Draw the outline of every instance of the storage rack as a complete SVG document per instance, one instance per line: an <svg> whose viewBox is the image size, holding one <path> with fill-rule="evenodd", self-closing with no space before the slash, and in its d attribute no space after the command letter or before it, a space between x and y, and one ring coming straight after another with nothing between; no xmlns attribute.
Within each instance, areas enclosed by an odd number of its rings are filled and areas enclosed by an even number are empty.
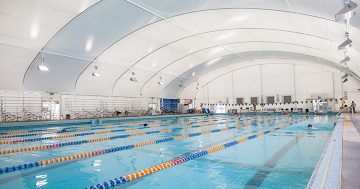
<svg viewBox="0 0 360 189"><path fill-rule="evenodd" d="M159 100L156 98L145 98L123 97L101 96L79 95L61 95L61 117L64 118L68 115L72 118L80 119L85 118L115 117L123 116L145 115L149 114L148 109L148 104L156 102ZM117 113L122 112L118 115Z"/></svg>
<svg viewBox="0 0 360 189"><path fill-rule="evenodd" d="M42 120L42 101L40 93L26 92L16 92L0 91L0 121L4 122L13 121L19 121L38 120Z"/></svg>

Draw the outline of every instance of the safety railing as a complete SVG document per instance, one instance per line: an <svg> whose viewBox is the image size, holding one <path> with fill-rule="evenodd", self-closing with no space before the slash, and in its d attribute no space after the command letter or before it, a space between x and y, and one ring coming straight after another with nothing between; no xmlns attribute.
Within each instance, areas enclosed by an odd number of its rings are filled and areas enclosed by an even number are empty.
<svg viewBox="0 0 360 189"><path fill-rule="evenodd" d="M349 109L349 108L346 107L344 108L339 112L336 114L336 117L339 119L344 119L344 118L339 116L345 111ZM352 110L351 111L352 113Z"/></svg>

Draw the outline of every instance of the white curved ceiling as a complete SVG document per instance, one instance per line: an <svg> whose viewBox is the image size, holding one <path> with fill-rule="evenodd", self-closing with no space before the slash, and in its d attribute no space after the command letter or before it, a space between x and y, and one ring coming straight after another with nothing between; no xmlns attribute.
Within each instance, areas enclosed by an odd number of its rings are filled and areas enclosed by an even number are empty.
<svg viewBox="0 0 360 189"><path fill-rule="evenodd" d="M178 87L179 77L183 78L184 82L193 83L210 73L231 64L261 64L267 61L276 62L286 59L293 62L304 61L317 65L316 59L340 70L345 69L337 63L344 58L344 52L337 49L338 45L344 41L345 23L334 22L334 14L344 7L344 0L271 0L230 0L226 1L210 0L142 0L102 0L62 1L48 0L26 1L2 0L0 4L0 24L5 27L0 28L0 88L9 89L24 89L61 92L69 92L104 95L139 96L178 97L183 89ZM350 21L350 34L353 44L348 53L352 61L348 65L354 76L360 74L360 17L356 14ZM51 71L43 73L37 69L42 57ZM102 77L92 77L96 65ZM130 82L131 72L135 72L138 82ZM166 83L162 86L158 85L159 77ZM277 56L267 56L273 52ZM312 57L310 61L307 57Z"/></svg>

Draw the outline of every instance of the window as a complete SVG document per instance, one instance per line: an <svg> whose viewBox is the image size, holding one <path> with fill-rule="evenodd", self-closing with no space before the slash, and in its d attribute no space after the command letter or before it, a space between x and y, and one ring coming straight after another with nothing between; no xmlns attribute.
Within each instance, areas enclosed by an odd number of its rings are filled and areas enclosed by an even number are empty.
<svg viewBox="0 0 360 189"><path fill-rule="evenodd" d="M226 113L225 109L225 105L221 104L220 104L216 106L216 113Z"/></svg>
<svg viewBox="0 0 360 189"><path fill-rule="evenodd" d="M244 104L244 98L237 98L236 101L238 105L240 105Z"/></svg>
<svg viewBox="0 0 360 189"><path fill-rule="evenodd" d="M283 96L283 102L286 103L291 103L292 101L291 96Z"/></svg>
<svg viewBox="0 0 360 189"><path fill-rule="evenodd" d="M273 96L268 96L267 99L267 103L275 103L275 97Z"/></svg>
<svg viewBox="0 0 360 189"><path fill-rule="evenodd" d="M258 97L251 97L251 104L257 104L258 102Z"/></svg>

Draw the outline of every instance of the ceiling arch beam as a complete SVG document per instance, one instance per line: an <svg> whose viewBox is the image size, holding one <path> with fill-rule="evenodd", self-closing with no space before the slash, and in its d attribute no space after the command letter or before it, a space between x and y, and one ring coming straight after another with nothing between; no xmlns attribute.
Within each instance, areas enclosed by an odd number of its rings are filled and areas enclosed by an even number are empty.
<svg viewBox="0 0 360 189"><path fill-rule="evenodd" d="M251 51L247 52L242 52L238 54L243 54L243 56L248 57L252 60L261 59L289 59L305 61L326 65L334 68L340 71L343 71L347 68L345 68L341 65L331 61L318 57L316 57L305 54L289 52L277 51ZM185 86L181 88L177 86L176 81L177 83L177 78L172 81L164 88L163 92L164 96L168 96L168 93L169 95L171 90L172 94L177 93L177 94L197 80L197 79L201 77L203 75L198 75L197 77L193 79L186 83L185 82ZM241 62L248 61L247 59L244 59L240 61L236 61L236 59L231 63L225 62L219 63L221 64L217 66L225 65L229 65L237 62ZM350 70L350 74L359 82L360 82L360 78L357 74ZM192 71L198 67L202 66L207 63L206 62L203 63L187 71L188 72L194 72ZM210 71L216 70L216 68L214 69L209 68ZM226 56L230 56L234 54L230 54ZM240 56L239 59L241 58Z"/></svg>
<svg viewBox="0 0 360 189"><path fill-rule="evenodd" d="M215 77L209 81L207 82L199 88L199 90L196 90L195 95L196 98L197 93L203 88L211 83L217 79L230 73L244 69L248 68L253 67L264 65L280 65L278 64L293 65L304 66L304 65L297 63L258 63L254 65L250 65L235 69L232 70L219 75ZM189 83L188 87L190 85Z"/></svg>
<svg viewBox="0 0 360 189"><path fill-rule="evenodd" d="M160 19L152 22L135 29L127 31L124 35L120 36L119 38L115 37L103 48L90 60L85 62L80 66L76 68L76 72L75 79L71 79L71 88L76 89L76 85L79 78L90 65L100 56L115 44L121 40L141 29L149 26L158 22L165 21L168 19L175 18L179 16L186 15L199 12L216 11L225 10L256 10L274 12L281 12L293 15L301 15L315 19L324 20L330 22L335 22L334 20L327 18L314 15L288 11L284 10L275 9L255 8L213 8L211 9L203 9L192 11L185 12L167 17L165 19ZM30 66L34 66L38 60L37 57L41 54L39 53L34 59L25 72L22 83L23 87L26 79L26 75L29 75L28 79L30 80L34 75L28 74ZM84 12L80 13L82 14L77 15L76 19L74 19L70 22L65 25L67 26L57 32L58 33L54 37L60 36L64 28L69 28L74 20L78 20L80 16L84 14ZM100 1L86 10L86 11L91 10L95 7L98 8L102 6L101 2L105 1ZM60 80L58 82L65 81L65 79ZM47 44L48 44L53 40L49 40ZM45 48L49 45L45 45L44 48ZM62 59L62 56L57 58ZM124 74L127 72L125 70ZM62 87L58 87L58 89ZM38 84L41 85L41 83ZM69 85L69 83L66 84Z"/></svg>
<svg viewBox="0 0 360 189"><path fill-rule="evenodd" d="M115 41L96 57L79 75L76 80L74 88L76 88L77 83L80 77L88 67L90 67L92 63L106 51L116 44L118 42L123 39L139 30L152 25L158 22L165 21L168 19L174 18L185 15L201 12L213 11L224 10L257 10L270 11L286 13L290 14L301 15L328 21L332 22L336 22L334 20L327 18L314 15L296 12L287 11L278 9L253 8L215 8L213 9L205 9L188 12L175 15L168 17L165 18L165 20L159 20L152 23L144 26L120 38ZM181 40L198 35L200 35L198 34L193 34L195 35L187 36L187 37L176 40L162 46L147 54L141 58L133 64L121 74L120 75L116 80L113 85L112 90L113 92L114 87L120 78L139 62L148 56L162 48L169 45ZM323 37L307 34L310 36L321 38ZM220 30L213 30L213 32L218 31L222 31ZM297 33L301 34L300 32L295 32L293 33ZM199 33L202 34L206 34L206 32L202 33ZM266 29L264 28L257 28L260 29ZM302 34L306 35L305 33ZM241 28L236 28L239 29ZM245 29L247 28L242 28ZM282 30L277 30L280 31Z"/></svg>
<svg viewBox="0 0 360 189"><path fill-rule="evenodd" d="M242 41L238 42L235 42L222 44L211 46L206 48L200 49L191 53L185 55L173 61L166 65L158 71L151 76L150 78L145 81L141 88L141 92L140 93L141 95L145 86L148 82L162 71L168 67L187 57L195 54L209 49L216 48L229 45L245 43L264 43L283 44L297 46L312 49L317 50L322 52L326 52L324 50L309 46L301 45L293 43L289 43L274 41ZM214 60L212 59L204 62L202 63L210 62L208 61ZM214 59L220 58L221 57L218 57ZM183 75L184 74L180 74L179 76Z"/></svg>
<svg viewBox="0 0 360 189"><path fill-rule="evenodd" d="M306 33L298 32L294 31L277 29L269 28L227 28L229 29L225 29L215 30L203 32L177 39L159 47L153 51L145 55L134 63L128 68L119 75L119 77L117 77L113 85L112 90L113 92L117 83L129 70L142 61L142 60L156 52L170 45L183 40L194 37L200 36L205 34L209 34L222 31L226 31L243 30L259 30L272 31L283 32L301 35L313 37L319 39L325 40L331 42L335 42L333 40L319 36ZM78 80L80 76L80 74L76 82L76 84Z"/></svg>
<svg viewBox="0 0 360 189"><path fill-rule="evenodd" d="M27 73L31 66L36 60L37 57L40 56L41 53L46 53L46 50L45 50L48 45L56 36L60 35L61 32L67 27L76 19L81 15L87 11L88 11L92 8L99 5L100 3L104 1L105 0L99 0L99 1L93 4L87 8L82 11L82 12L78 14L74 17L59 30L51 37L38 53L33 59L32 61L27 68L24 73L22 79L22 85L24 84L25 80L26 73Z"/></svg>

